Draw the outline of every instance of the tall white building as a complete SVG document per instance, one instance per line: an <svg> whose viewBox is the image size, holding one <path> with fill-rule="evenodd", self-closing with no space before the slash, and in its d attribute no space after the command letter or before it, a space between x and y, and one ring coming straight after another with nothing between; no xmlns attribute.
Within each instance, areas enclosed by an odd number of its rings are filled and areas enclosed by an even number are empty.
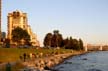
<svg viewBox="0 0 108 71"><path fill-rule="evenodd" d="M7 38L11 40L12 39L12 35L10 34L12 34L12 30L16 28L17 27L19 27L25 30L27 30L28 34L29 32L30 38L30 42L31 42L33 46L39 46L39 42L36 37L37 37L32 31L30 25L28 25L27 13L24 13L20 11L16 10L16 11L11 12L13 13L8 13L7 20L8 18L8 22L7 25L8 29L7 32L8 30L7 34Z"/></svg>

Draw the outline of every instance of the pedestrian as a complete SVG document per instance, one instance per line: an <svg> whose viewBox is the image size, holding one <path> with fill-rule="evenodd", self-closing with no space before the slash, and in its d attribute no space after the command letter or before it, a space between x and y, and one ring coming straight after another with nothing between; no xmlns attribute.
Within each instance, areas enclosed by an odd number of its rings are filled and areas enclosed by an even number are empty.
<svg viewBox="0 0 108 71"><path fill-rule="evenodd" d="M23 54L24 62L26 61L26 55L27 57L26 53Z"/></svg>
<svg viewBox="0 0 108 71"><path fill-rule="evenodd" d="M8 62L6 65L6 71L11 71L11 64Z"/></svg>
<svg viewBox="0 0 108 71"><path fill-rule="evenodd" d="M23 57L21 56L19 56L20 60L23 60Z"/></svg>
<svg viewBox="0 0 108 71"><path fill-rule="evenodd" d="M30 59L32 59L33 55L32 57L32 53L28 54L30 55Z"/></svg>

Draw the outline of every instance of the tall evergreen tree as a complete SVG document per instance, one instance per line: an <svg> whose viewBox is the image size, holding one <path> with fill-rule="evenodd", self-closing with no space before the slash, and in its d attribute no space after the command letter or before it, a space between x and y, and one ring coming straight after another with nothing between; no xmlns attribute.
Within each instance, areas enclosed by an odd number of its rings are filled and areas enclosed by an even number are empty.
<svg viewBox="0 0 108 71"><path fill-rule="evenodd" d="M73 49L75 50L79 50L79 43L77 39L73 39Z"/></svg>
<svg viewBox="0 0 108 71"><path fill-rule="evenodd" d="M63 40L63 46L65 49L69 41L68 36L67 38Z"/></svg>
<svg viewBox="0 0 108 71"><path fill-rule="evenodd" d="M62 34L58 34L58 40L57 38L58 42L58 47L62 47L63 46L62 42L63 44L63 39Z"/></svg>
<svg viewBox="0 0 108 71"><path fill-rule="evenodd" d="M44 44L43 42L44 46L48 47L52 47L51 46L52 34L53 33L50 33L46 34L46 35L44 39Z"/></svg>
<svg viewBox="0 0 108 71"><path fill-rule="evenodd" d="M72 37L65 39L63 39L62 34L60 34L58 30L54 30L53 33L54 34L49 33L45 36L44 41L44 46L58 47L63 47L67 49L80 50L84 49L83 48L83 41L81 39L77 40L78 39L73 39Z"/></svg>
<svg viewBox="0 0 108 71"><path fill-rule="evenodd" d="M57 47L58 45L57 36L55 34L52 36L51 43L51 47Z"/></svg>
<svg viewBox="0 0 108 71"><path fill-rule="evenodd" d="M52 47L61 47L62 45L63 40L62 36L59 32L58 30L54 30L53 33L54 33L52 37L52 44L51 42Z"/></svg>
<svg viewBox="0 0 108 71"><path fill-rule="evenodd" d="M79 41L79 46L82 51L84 49L83 42L80 38Z"/></svg>

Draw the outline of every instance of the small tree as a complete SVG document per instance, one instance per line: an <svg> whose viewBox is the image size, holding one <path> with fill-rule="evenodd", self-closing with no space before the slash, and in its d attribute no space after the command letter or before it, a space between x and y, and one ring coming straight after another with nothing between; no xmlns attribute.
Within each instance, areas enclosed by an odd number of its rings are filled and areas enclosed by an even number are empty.
<svg viewBox="0 0 108 71"><path fill-rule="evenodd" d="M22 39L27 42L30 41L30 36L27 31L22 29L23 28L18 27L12 30L12 40L13 42L17 42L19 44L20 43Z"/></svg>
<svg viewBox="0 0 108 71"><path fill-rule="evenodd" d="M5 39L4 43L6 48L10 48L10 40L9 39Z"/></svg>

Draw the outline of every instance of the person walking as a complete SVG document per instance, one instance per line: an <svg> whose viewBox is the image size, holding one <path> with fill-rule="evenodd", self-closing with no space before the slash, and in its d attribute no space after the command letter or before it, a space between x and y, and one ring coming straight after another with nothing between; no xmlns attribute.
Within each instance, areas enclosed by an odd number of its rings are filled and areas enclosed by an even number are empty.
<svg viewBox="0 0 108 71"><path fill-rule="evenodd" d="M23 54L24 62L26 61L26 55L27 57L26 53Z"/></svg>
<svg viewBox="0 0 108 71"><path fill-rule="evenodd" d="M11 64L8 62L6 65L6 71L11 71Z"/></svg>

